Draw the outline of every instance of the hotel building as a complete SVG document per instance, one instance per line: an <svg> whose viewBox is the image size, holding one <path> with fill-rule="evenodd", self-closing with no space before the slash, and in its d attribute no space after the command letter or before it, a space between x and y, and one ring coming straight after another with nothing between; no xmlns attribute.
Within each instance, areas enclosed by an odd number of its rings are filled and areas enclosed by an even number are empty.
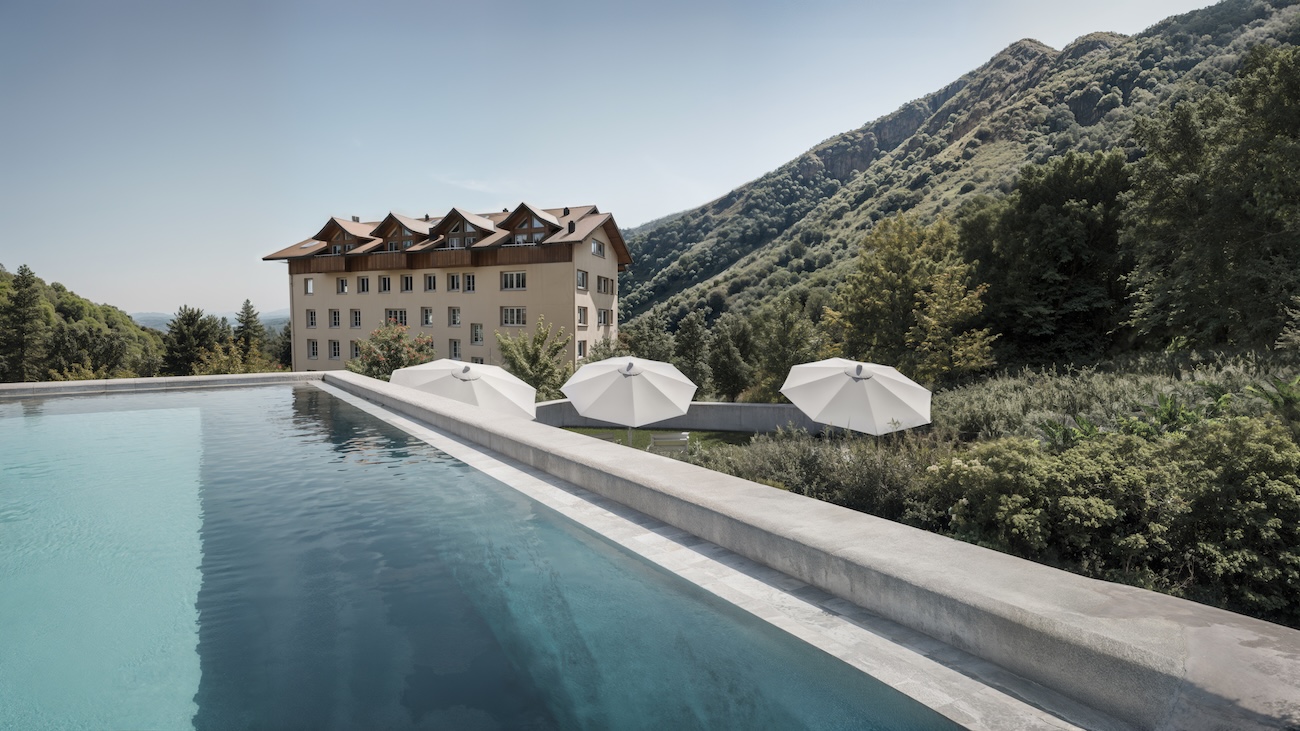
<svg viewBox="0 0 1300 731"><path fill-rule="evenodd" d="M378 223L332 217L315 236L267 256L265 260L289 262L294 370L340 369L357 354L357 344L390 319L409 326L413 334L424 332L433 337L439 357L501 365L494 332L515 336L533 331L540 316L572 336L567 357L580 362L594 342L617 335L617 274L631 264L628 250L612 215L589 206L541 209L522 203L513 210L478 215L455 208L440 217L411 218L391 213Z"/></svg>

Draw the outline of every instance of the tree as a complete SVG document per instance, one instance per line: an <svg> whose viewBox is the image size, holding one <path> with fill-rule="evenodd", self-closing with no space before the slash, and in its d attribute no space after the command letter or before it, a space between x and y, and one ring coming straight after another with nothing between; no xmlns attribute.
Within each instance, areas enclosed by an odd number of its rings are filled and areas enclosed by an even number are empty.
<svg viewBox="0 0 1300 731"><path fill-rule="evenodd" d="M266 331L261 321L258 313L254 308L250 300L245 299L237 318L237 323L233 332L233 336L243 359L247 360L253 352L261 350L263 342L266 338Z"/></svg>
<svg viewBox="0 0 1300 731"><path fill-rule="evenodd" d="M567 357L567 347L572 337L565 334L563 326L555 333L553 325L549 325L540 316L532 334L521 333L514 337L495 331L495 337L506 369L536 389L538 400L551 400L564 398L560 389L573 372L572 364Z"/></svg>
<svg viewBox="0 0 1300 731"><path fill-rule="evenodd" d="M855 271L836 290L834 309L828 309L820 326L833 342L829 350L848 358L891 365L915 378L934 384L992 366L991 345L995 337L988 329L969 327L982 308L981 298L987 286L969 287L971 266L957 255L956 230L944 219L924 227L915 217L901 216L881 221L862 243Z"/></svg>
<svg viewBox="0 0 1300 731"><path fill-rule="evenodd" d="M624 357L632 355L631 351L623 344L621 335L616 339L612 339L606 336L592 343L589 348L586 360L590 363L616 357Z"/></svg>
<svg viewBox="0 0 1300 731"><path fill-rule="evenodd" d="M690 313L679 322L675 338L674 355L672 362L684 375L697 385L700 393L708 393L711 389L711 379L712 375L709 360L712 338L705 326L704 312L697 310Z"/></svg>
<svg viewBox="0 0 1300 731"><path fill-rule="evenodd" d="M1134 191L1125 217L1124 242L1134 250L1135 268L1127 280L1133 292L1133 326L1162 342L1180 341L1193 345L1253 346L1273 343L1285 327L1286 307L1300 291L1300 180L1294 173L1300 166L1300 48L1272 49L1261 43L1250 51L1239 74L1226 93L1211 93L1195 101L1181 103L1150 120L1139 120L1135 133L1147 152L1134 166Z"/></svg>
<svg viewBox="0 0 1300 731"><path fill-rule="evenodd" d="M272 361L265 356L260 349L255 349L246 355L242 351L238 340L230 343L218 342L212 350L202 351L193 369L194 375L210 375L240 373L256 373L283 370L279 363Z"/></svg>
<svg viewBox="0 0 1300 731"><path fill-rule="evenodd" d="M999 362L1035 364L1094 361L1102 357L1114 341L1127 314L1124 278L1133 264L1119 244L1124 195L1130 187L1129 170L1122 152L1088 154L1069 153L1043 164L1022 167L1016 191L1001 200L979 197L963 208L960 224L960 247L965 258L974 268L974 279L989 286L979 324L1000 332L997 348Z"/></svg>
<svg viewBox="0 0 1300 731"><path fill-rule="evenodd" d="M670 361L675 350L675 339L672 333L668 330L666 318L662 311L655 310L635 319L622 327L621 334L634 356L651 360Z"/></svg>
<svg viewBox="0 0 1300 731"><path fill-rule="evenodd" d="M786 293L760 313L758 356L759 368L753 393L753 399L768 402L777 402L781 397L779 390L794 365L817 360L821 352L822 344L821 334L811 321L797 297Z"/></svg>
<svg viewBox="0 0 1300 731"><path fill-rule="evenodd" d="M345 367L350 371L385 381L389 380L394 370L431 361L436 358L436 350L431 336L423 333L410 337L407 326L390 320L388 323L372 332L368 339L358 342L358 357L348 361Z"/></svg>
<svg viewBox="0 0 1300 731"><path fill-rule="evenodd" d="M292 333L291 322L286 322L280 332L268 342L268 356L278 362L283 368L288 369L293 368L292 357Z"/></svg>
<svg viewBox="0 0 1300 731"><path fill-rule="evenodd" d="M752 385L755 373L752 363L754 356L753 330L747 320L732 313L726 313L714 325L712 345L709 356L709 363L712 375L713 389L720 397L733 402Z"/></svg>
<svg viewBox="0 0 1300 731"><path fill-rule="evenodd" d="M195 367L204 351L212 351L220 340L221 329L220 320L212 315L205 315L202 309L182 305L168 325L168 330L164 337L165 352L163 360L164 370L168 375L181 376L193 375Z"/></svg>
<svg viewBox="0 0 1300 731"><path fill-rule="evenodd" d="M0 306L0 358L4 380L10 382L38 381L46 374L42 366L48 334L48 327L42 312L39 281L28 265L21 265L12 280L6 299Z"/></svg>

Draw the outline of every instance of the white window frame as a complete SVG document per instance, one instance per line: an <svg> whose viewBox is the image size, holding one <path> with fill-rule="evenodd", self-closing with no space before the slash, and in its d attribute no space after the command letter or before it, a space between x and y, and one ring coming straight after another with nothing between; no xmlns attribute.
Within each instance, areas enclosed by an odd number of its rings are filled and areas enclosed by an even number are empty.
<svg viewBox="0 0 1300 731"><path fill-rule="evenodd" d="M526 290L526 271L510 271L508 272L501 272L501 290L506 291L515 291Z"/></svg>
<svg viewBox="0 0 1300 731"><path fill-rule="evenodd" d="M357 309L352 309L350 312L350 328L362 328L362 317L361 310Z"/></svg>
<svg viewBox="0 0 1300 731"><path fill-rule="evenodd" d="M316 312L313 308L306 310L306 328L317 328L317 323Z"/></svg>
<svg viewBox="0 0 1300 731"><path fill-rule="evenodd" d="M341 319L340 310L336 309L330 309L328 312L328 327L335 330L341 326Z"/></svg>
<svg viewBox="0 0 1300 731"><path fill-rule="evenodd" d="M407 313L407 309L398 309L393 308L385 310L385 315L384 324L387 325L394 320L399 324L405 326L408 324Z"/></svg>
<svg viewBox="0 0 1300 731"><path fill-rule="evenodd" d="M447 312L447 321L448 327L460 327L462 322L461 315L461 307L448 307Z"/></svg>
<svg viewBox="0 0 1300 731"><path fill-rule="evenodd" d="M303 280L304 286L304 295L314 295L314 282L313 278L308 277Z"/></svg>
<svg viewBox="0 0 1300 731"><path fill-rule="evenodd" d="M611 325L613 317L613 311L610 309L598 308L598 320L597 325L603 327Z"/></svg>
<svg viewBox="0 0 1300 731"><path fill-rule="evenodd" d="M461 360L462 358L461 339L449 339L449 358L453 360Z"/></svg>
<svg viewBox="0 0 1300 731"><path fill-rule="evenodd" d="M605 243L593 238L591 250L592 255L597 256L601 258L605 258Z"/></svg>
<svg viewBox="0 0 1300 731"><path fill-rule="evenodd" d="M313 360L318 359L318 341L314 339L307 339L307 358Z"/></svg>
<svg viewBox="0 0 1300 731"><path fill-rule="evenodd" d="M414 275L401 275L400 282L401 292L414 292Z"/></svg>
<svg viewBox="0 0 1300 731"><path fill-rule="evenodd" d="M577 319L576 324L579 326L588 326L588 308L585 306L577 306Z"/></svg>
<svg viewBox="0 0 1300 731"><path fill-rule="evenodd" d="M482 323L471 323L470 328L470 345L484 345L484 327Z"/></svg>
<svg viewBox="0 0 1300 731"><path fill-rule="evenodd" d="M587 290L589 282L589 275L587 271L578 269L576 275L576 285L578 289Z"/></svg>
<svg viewBox="0 0 1300 731"><path fill-rule="evenodd" d="M359 294L370 292L370 278L366 276L364 277L358 277L357 281L358 285L358 289L357 290Z"/></svg>
<svg viewBox="0 0 1300 731"><path fill-rule="evenodd" d="M350 355L349 359L355 359L360 357L360 351L359 342L355 340L351 340L349 349Z"/></svg>
<svg viewBox="0 0 1300 731"><path fill-rule="evenodd" d="M500 321L502 326L507 327L527 327L527 318L526 307L504 306L500 308Z"/></svg>
<svg viewBox="0 0 1300 731"><path fill-rule="evenodd" d="M587 340L577 340L577 353L576 357L579 359L585 358L587 354Z"/></svg>
<svg viewBox="0 0 1300 731"><path fill-rule="evenodd" d="M328 358L332 360L339 360L341 357L341 348L339 340L328 340Z"/></svg>
<svg viewBox="0 0 1300 731"><path fill-rule="evenodd" d="M465 273L463 276L463 291L467 293L476 292L476 275L471 273Z"/></svg>
<svg viewBox="0 0 1300 731"><path fill-rule="evenodd" d="M437 274L424 274L424 291L436 291Z"/></svg>
<svg viewBox="0 0 1300 731"><path fill-rule="evenodd" d="M421 307L421 317L420 321L422 327L430 327L434 326L433 316L434 308L430 307Z"/></svg>
<svg viewBox="0 0 1300 731"><path fill-rule="evenodd" d="M451 292L454 291L460 291L461 284L460 273L450 273L446 275L447 277L447 291Z"/></svg>
<svg viewBox="0 0 1300 731"><path fill-rule="evenodd" d="M336 291L337 294L346 295L348 292L348 278L344 277L337 278Z"/></svg>
<svg viewBox="0 0 1300 731"><path fill-rule="evenodd" d="M391 292L391 276L384 275L379 277L378 290L381 293L387 293Z"/></svg>

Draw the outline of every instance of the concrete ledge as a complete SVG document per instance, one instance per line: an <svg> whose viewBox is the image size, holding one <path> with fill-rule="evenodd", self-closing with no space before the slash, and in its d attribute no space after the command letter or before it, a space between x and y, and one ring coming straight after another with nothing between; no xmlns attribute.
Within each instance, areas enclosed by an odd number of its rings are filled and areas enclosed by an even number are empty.
<svg viewBox="0 0 1300 731"><path fill-rule="evenodd" d="M728 431L754 433L774 432L779 428L801 428L813 433L819 433L825 426L810 419L792 404L769 404L692 402L686 415L652 424L648 428L669 431ZM556 427L625 428L619 425L580 416L568 399L537 403L536 422Z"/></svg>
<svg viewBox="0 0 1300 731"><path fill-rule="evenodd" d="M346 372L327 372L323 381L390 409L486 447L675 526L1046 686L1137 729L1274 729L1300 725L1300 631L1148 591L1082 577L653 454L633 450L514 417L489 413L460 403Z"/></svg>
<svg viewBox="0 0 1300 731"><path fill-rule="evenodd" d="M202 376L138 378L19 383L0 383L0 399L24 397L86 394L98 394L135 391L151 391L213 387L247 386L322 380L323 372L278 372L272 373L233 374Z"/></svg>

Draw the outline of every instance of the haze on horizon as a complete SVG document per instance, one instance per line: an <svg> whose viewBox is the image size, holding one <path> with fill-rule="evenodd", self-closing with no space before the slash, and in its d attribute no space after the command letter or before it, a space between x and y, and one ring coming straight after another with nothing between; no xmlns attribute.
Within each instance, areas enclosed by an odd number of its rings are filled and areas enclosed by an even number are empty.
<svg viewBox="0 0 1300 731"><path fill-rule="evenodd" d="M626 228L705 203L801 154L822 140L860 126L956 79L1020 38L1034 38L1058 49L1090 31L1136 33L1166 17L1209 5L1206 0L1097 0L1088 4L1002 0L979 5L948 0L916 2L727 2L603 3L581 0L542 5L513 0L458 4L387 0L366 4L296 0L184 3L130 0L118 3L58 1L0 5L0 85L9 113L0 118L0 202L9 228L0 243L0 263L12 271L25 262L43 278L127 311L173 312L182 304L233 312L246 297L265 313L288 306L285 266L260 257L315 233L329 216L438 215L455 206L486 212L526 201L548 207L595 203Z"/></svg>

